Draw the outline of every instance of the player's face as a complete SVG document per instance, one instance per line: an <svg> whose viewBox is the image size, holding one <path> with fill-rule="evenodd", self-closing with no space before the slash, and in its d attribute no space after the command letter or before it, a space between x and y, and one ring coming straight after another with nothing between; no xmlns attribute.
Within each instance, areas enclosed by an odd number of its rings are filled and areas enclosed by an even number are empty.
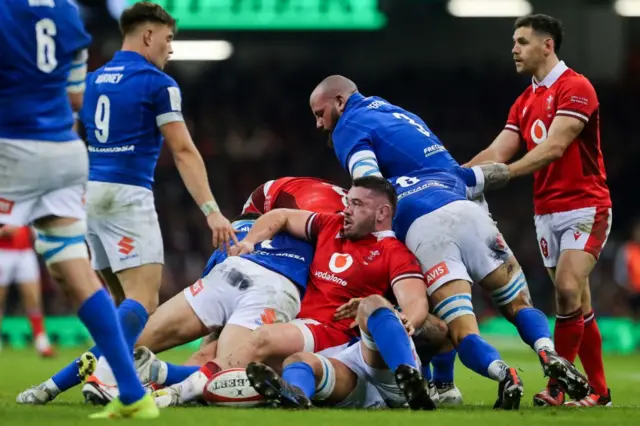
<svg viewBox="0 0 640 426"><path fill-rule="evenodd" d="M344 236L349 239L354 240L360 239L376 230L376 219L380 205L377 201L377 197L373 196L372 191L368 189L359 187L352 187L347 194L347 205L344 211Z"/></svg>
<svg viewBox="0 0 640 426"><path fill-rule="evenodd" d="M151 33L149 45L151 62L160 69L164 69L173 52L172 47L172 42L174 35L172 28L164 25L154 25Z"/></svg>
<svg viewBox="0 0 640 426"><path fill-rule="evenodd" d="M333 146L331 135L337 124L346 103L344 99L341 95L331 98L329 98L320 93L314 93L310 100L310 106L316 119L316 127L328 133L328 140L329 146Z"/></svg>
<svg viewBox="0 0 640 426"><path fill-rule="evenodd" d="M532 74L544 63L545 59L552 51L552 40L548 37L534 32L532 28L528 27L520 27L515 30L513 37L514 44L512 50L513 57L515 62L516 70L519 73Z"/></svg>

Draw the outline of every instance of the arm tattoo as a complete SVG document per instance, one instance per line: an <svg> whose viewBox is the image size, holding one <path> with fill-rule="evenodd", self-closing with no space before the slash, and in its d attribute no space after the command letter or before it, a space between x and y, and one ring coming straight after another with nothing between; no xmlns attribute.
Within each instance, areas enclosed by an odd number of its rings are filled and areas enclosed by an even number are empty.
<svg viewBox="0 0 640 426"><path fill-rule="evenodd" d="M485 181L484 191L488 191L498 189L504 187L508 183L510 179L510 175L508 167L506 164L498 163L488 164L478 166L482 171L484 175Z"/></svg>

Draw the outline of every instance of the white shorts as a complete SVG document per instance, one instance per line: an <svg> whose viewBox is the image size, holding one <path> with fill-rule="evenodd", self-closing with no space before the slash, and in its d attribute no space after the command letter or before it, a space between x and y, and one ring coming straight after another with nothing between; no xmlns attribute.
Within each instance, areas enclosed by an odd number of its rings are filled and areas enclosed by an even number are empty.
<svg viewBox="0 0 640 426"><path fill-rule="evenodd" d="M83 198L88 175L88 157L85 144L80 140L68 142L48 142L0 139L0 223L17 226L29 224L42 217L52 216L81 219L85 219L85 210L83 204Z"/></svg>
<svg viewBox="0 0 640 426"><path fill-rule="evenodd" d="M87 187L86 201L87 213L87 241L90 247L93 269L100 270L110 268L114 272L147 264L164 264L164 253L163 242L155 206L153 192L149 189L137 186L90 181Z"/></svg>
<svg viewBox="0 0 640 426"><path fill-rule="evenodd" d="M38 281L40 277L40 270L36 255L34 251L30 249L22 250L8 250L0 249L0 287L7 286L13 283L18 283L18 284Z"/></svg>
<svg viewBox="0 0 640 426"><path fill-rule="evenodd" d="M408 230L405 242L420 262L430 296L445 283L455 280L464 280L472 283L480 281L510 258L512 253L492 219L480 205L468 200L460 200L446 205L415 220Z"/></svg>
<svg viewBox="0 0 640 426"><path fill-rule="evenodd" d="M536 230L539 246L545 267L550 268L556 268L561 251L569 249L581 250L591 254L597 259L606 243L611 229L612 221L612 212L611 208L595 207L591 207L562 212L534 216Z"/></svg>
<svg viewBox="0 0 640 426"><path fill-rule="evenodd" d="M407 402L404 394L397 385L394 372L389 369L375 369L366 364L362 354L363 347L363 343L360 342L349 347L332 358L344 363L349 369L355 373L358 379L356 386L349 396L335 406L345 408L398 408L404 406ZM414 356L418 365L418 369L421 369L421 364L414 348Z"/></svg>
<svg viewBox="0 0 640 426"><path fill-rule="evenodd" d="M285 277L242 257L230 257L212 269L207 276L184 290L185 298L197 316L208 329L233 324L253 330L265 324L289 322L294 319L300 309L300 295L297 286Z"/></svg>

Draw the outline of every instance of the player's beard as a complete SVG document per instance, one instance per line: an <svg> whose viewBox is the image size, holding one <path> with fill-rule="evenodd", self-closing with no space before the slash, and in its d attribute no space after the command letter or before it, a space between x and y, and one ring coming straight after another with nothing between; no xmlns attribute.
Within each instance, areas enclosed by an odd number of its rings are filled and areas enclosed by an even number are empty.
<svg viewBox="0 0 640 426"><path fill-rule="evenodd" d="M361 223L356 223L352 217L351 228L349 232L343 234L345 238L355 241L363 238L369 234L375 231L375 217L363 219Z"/></svg>
<svg viewBox="0 0 640 426"><path fill-rule="evenodd" d="M331 127L324 130L328 133L328 137L327 144L331 149L334 146L332 138L332 134L340 118L340 114L335 106L333 106L330 113L330 117L331 121L330 125Z"/></svg>

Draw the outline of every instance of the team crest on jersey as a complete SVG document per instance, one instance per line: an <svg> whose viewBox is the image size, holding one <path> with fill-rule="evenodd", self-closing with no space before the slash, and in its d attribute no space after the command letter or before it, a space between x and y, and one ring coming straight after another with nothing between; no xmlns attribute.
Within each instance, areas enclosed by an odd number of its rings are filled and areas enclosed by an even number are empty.
<svg viewBox="0 0 640 426"><path fill-rule="evenodd" d="M531 126L530 134L533 141L537 144L539 144L547 139L548 133L547 129L543 121L538 118Z"/></svg>
<svg viewBox="0 0 640 426"><path fill-rule="evenodd" d="M552 109L553 95L549 95L549 96L546 100L546 110L549 111Z"/></svg>
<svg viewBox="0 0 640 426"><path fill-rule="evenodd" d="M329 267L332 272L336 273L340 273L346 271L353 263L353 259L351 255L347 254L338 253L334 253L331 257L329 263Z"/></svg>

